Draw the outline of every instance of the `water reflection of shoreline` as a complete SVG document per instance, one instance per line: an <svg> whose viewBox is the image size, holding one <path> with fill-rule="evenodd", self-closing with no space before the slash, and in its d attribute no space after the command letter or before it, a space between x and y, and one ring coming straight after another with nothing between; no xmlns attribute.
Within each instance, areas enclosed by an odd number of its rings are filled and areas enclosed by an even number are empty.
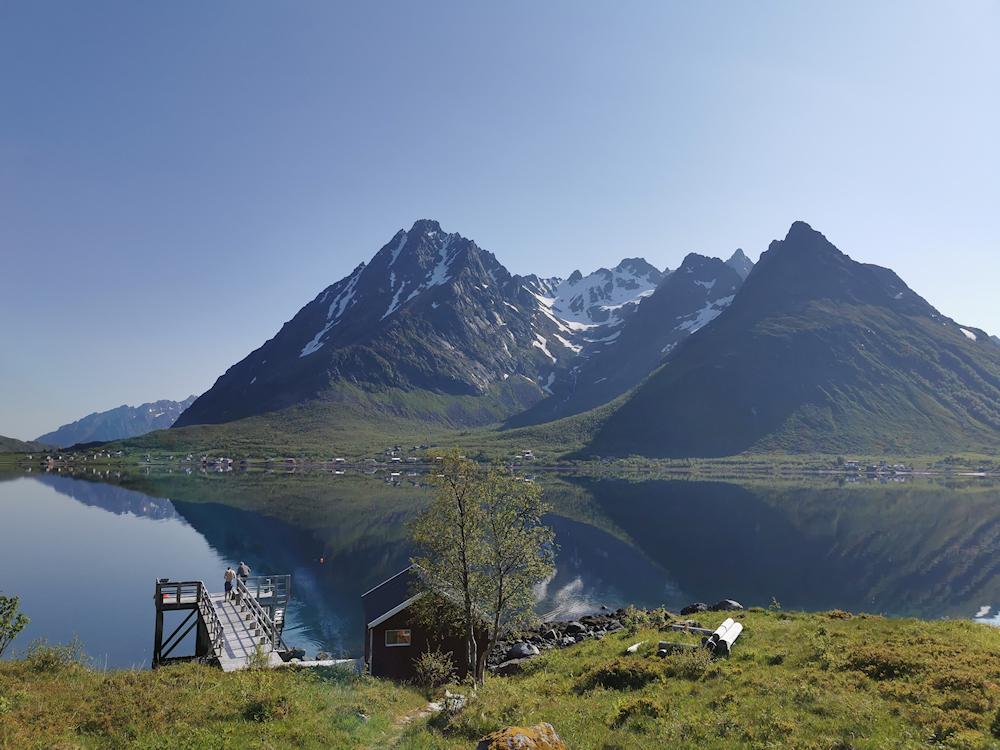
<svg viewBox="0 0 1000 750"><path fill-rule="evenodd" d="M178 517L173 504L169 499L152 497L141 492L102 482L77 479L57 474L42 473L32 476L36 480L85 505L98 508L119 515L127 515L156 519L172 519Z"/></svg>

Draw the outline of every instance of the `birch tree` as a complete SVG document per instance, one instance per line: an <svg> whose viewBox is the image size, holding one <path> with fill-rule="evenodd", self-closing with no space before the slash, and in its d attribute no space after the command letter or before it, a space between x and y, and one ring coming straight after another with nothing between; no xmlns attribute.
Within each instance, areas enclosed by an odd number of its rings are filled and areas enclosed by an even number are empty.
<svg viewBox="0 0 1000 750"><path fill-rule="evenodd" d="M555 547L552 530L542 522L546 509L537 486L500 467L485 468L453 452L444 456L433 478L435 497L430 506L413 524L412 537L418 553L412 561L422 569L421 584L438 601L451 601L465 642L464 662L467 673L481 683L485 677L486 658L501 636L531 620L535 586L552 572ZM487 633L487 647L479 653L476 631Z"/></svg>

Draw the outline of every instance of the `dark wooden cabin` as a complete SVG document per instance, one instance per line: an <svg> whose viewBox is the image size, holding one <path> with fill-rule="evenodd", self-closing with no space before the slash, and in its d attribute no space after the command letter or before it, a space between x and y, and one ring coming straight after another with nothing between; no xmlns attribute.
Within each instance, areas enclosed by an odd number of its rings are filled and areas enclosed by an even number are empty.
<svg viewBox="0 0 1000 750"><path fill-rule="evenodd" d="M451 652L460 678L465 676L462 655L466 646L462 636L438 637L414 619L411 607L423 594L417 592L418 568L410 566L363 594L362 601L365 622L364 659L369 672L374 676L400 680L412 680L415 676L414 660L427 650L437 649L446 653ZM485 633L477 635L480 652L484 649L487 641Z"/></svg>

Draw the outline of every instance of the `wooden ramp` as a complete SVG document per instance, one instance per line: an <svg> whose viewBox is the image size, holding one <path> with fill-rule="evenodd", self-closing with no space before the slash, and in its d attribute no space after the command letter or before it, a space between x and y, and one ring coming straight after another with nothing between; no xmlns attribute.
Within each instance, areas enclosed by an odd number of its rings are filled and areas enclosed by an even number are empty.
<svg viewBox="0 0 1000 750"><path fill-rule="evenodd" d="M156 582L156 630L154 642L153 667L180 660L201 659L215 661L227 672L245 668L259 657L262 666L276 666L284 662L279 654L286 649L281 637L284 614L290 591L290 576L264 576L246 581L238 580L231 594L209 593L202 581L179 582L162 579ZM166 611L188 611L187 615L167 637L163 638L163 618ZM170 656L190 632L196 632L194 655Z"/></svg>
<svg viewBox="0 0 1000 750"><path fill-rule="evenodd" d="M262 658L266 658L270 667L282 661L255 617L244 604L239 604L231 599L227 599L225 594L209 594L222 628L221 643L215 655L224 671L228 672L245 668L255 656L259 647Z"/></svg>

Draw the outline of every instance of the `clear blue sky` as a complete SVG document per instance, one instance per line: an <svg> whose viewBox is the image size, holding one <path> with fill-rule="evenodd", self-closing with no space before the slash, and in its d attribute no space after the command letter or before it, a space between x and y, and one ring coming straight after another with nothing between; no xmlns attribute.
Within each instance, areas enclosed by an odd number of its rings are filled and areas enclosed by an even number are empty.
<svg viewBox="0 0 1000 750"><path fill-rule="evenodd" d="M740 245L754 258L795 219L806 220L855 258L893 267L918 293L961 322L1000 332L1000 1L939 2L487 3L60 2L0 0L0 433L28 439L94 410L203 392L222 371L272 335L297 309L418 218L429 217L491 249L514 273L569 274L637 255L674 268L688 250L726 256Z"/></svg>

